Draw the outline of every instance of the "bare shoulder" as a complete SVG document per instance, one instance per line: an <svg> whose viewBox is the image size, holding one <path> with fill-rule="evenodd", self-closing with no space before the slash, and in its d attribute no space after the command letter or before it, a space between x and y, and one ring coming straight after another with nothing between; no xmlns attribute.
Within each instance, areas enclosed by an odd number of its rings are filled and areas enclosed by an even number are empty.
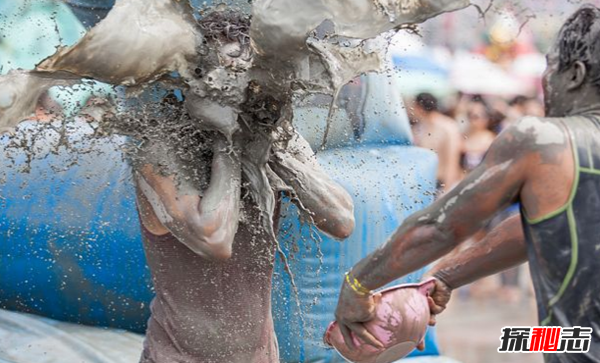
<svg viewBox="0 0 600 363"><path fill-rule="evenodd" d="M500 138L505 142L515 145L519 145L533 149L543 148L554 145L568 145L568 139L566 131L558 119L553 118L525 117L520 120L506 129L500 134Z"/></svg>
<svg viewBox="0 0 600 363"><path fill-rule="evenodd" d="M496 139L493 144L494 154L503 157L509 157L516 159L541 156L543 161L555 160L558 155L570 147L569 140L566 131L558 119L551 118L525 117L514 124L505 129Z"/></svg>
<svg viewBox="0 0 600 363"><path fill-rule="evenodd" d="M450 117L440 114L434 120L436 127L441 135L447 140L460 140L461 135L459 127L456 121Z"/></svg>
<svg viewBox="0 0 600 363"><path fill-rule="evenodd" d="M563 125L561 124L560 119L554 118L524 117L512 127L515 129L511 131L515 134L519 134L527 138L537 146L558 145L565 145L568 143L568 139L566 131Z"/></svg>
<svg viewBox="0 0 600 363"><path fill-rule="evenodd" d="M135 154L132 158L132 164L137 176L143 175L147 178L154 178L164 182L169 180L177 187L179 194L201 195L208 186L210 178L210 171L211 159L200 150L196 150L190 147L186 147L164 140L153 139L151 142L144 143L136 148Z"/></svg>

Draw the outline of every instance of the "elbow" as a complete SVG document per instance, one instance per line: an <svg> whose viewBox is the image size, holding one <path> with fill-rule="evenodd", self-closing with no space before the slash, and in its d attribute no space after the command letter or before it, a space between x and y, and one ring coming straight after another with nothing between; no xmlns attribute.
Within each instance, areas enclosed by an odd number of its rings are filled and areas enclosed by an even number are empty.
<svg viewBox="0 0 600 363"><path fill-rule="evenodd" d="M341 240L344 240L350 237L354 231L355 227L355 221L353 213L349 213L344 219L338 222L338 227L336 231L336 235L335 237Z"/></svg>
<svg viewBox="0 0 600 363"><path fill-rule="evenodd" d="M212 261L220 262L224 262L230 260L233 254L232 243L221 241L216 242L212 242L206 243L206 254L205 258L206 258Z"/></svg>
<svg viewBox="0 0 600 363"><path fill-rule="evenodd" d="M229 247L225 247L219 246L221 247L213 249L207 254L206 258L212 261L219 262L225 262L231 259L232 255L232 249L229 245Z"/></svg>
<svg viewBox="0 0 600 363"><path fill-rule="evenodd" d="M456 233L448 226L442 223L435 223L437 224L430 225L426 233L429 240L437 241L443 248L448 249L454 249L458 245L456 235Z"/></svg>
<svg viewBox="0 0 600 363"><path fill-rule="evenodd" d="M228 241L221 241L215 240L208 238L201 238L193 242L190 247L191 250L198 255L208 260L218 262L224 262L230 260L233 254L232 243L228 243Z"/></svg>
<svg viewBox="0 0 600 363"><path fill-rule="evenodd" d="M331 218L330 223L326 223L329 225L323 228L327 233L336 239L341 241L346 239L350 237L354 231L355 227L355 220L352 209L345 211L336 213L334 218Z"/></svg>
<svg viewBox="0 0 600 363"><path fill-rule="evenodd" d="M346 239L351 236L355 228L354 205L353 201L349 194L344 190L342 200L340 203L341 207L339 208L337 213L338 217L336 223L337 227L335 233L335 237L341 240Z"/></svg>
<svg viewBox="0 0 600 363"><path fill-rule="evenodd" d="M235 232L225 226L203 226L194 230L194 237L189 246L192 251L205 259L218 262L224 262L230 260L233 254L233 243Z"/></svg>

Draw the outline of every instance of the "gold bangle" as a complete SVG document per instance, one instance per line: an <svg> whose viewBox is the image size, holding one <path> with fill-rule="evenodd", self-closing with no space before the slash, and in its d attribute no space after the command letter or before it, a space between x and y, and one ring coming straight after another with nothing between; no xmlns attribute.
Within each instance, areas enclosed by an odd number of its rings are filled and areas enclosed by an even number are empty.
<svg viewBox="0 0 600 363"><path fill-rule="evenodd" d="M349 272L348 271L345 275L347 284L349 285L351 289L361 296L368 296L372 294L372 291L366 288Z"/></svg>

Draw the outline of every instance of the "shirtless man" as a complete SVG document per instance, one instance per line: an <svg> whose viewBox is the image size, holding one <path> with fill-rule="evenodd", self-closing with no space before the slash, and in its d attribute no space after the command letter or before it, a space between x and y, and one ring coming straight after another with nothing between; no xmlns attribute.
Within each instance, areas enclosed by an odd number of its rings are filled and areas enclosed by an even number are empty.
<svg viewBox="0 0 600 363"><path fill-rule="evenodd" d="M525 242L518 232L518 219L509 219L501 225L502 233L484 240L485 247L459 256L453 261L468 267L446 265L437 275L437 288L430 303L433 314L442 311L455 278L464 281L461 271L476 277L529 260L538 303L539 320L542 325L569 327L579 326L594 328L589 352L577 354L547 354L544 359L550 363L583 363L600 362L600 278L600 250L597 245L600 226L600 136L600 9L586 4L566 21L559 34L557 41L547 56L548 65L544 77L546 118L526 117L503 132L493 144L482 164L454 189L427 209L412 216L398 229L384 245L356 265L350 272L364 287L374 290L428 264L445 255L479 229L496 213L516 201L520 201ZM346 284L342 287L336 315L348 344L352 347L351 334L375 346L382 346L365 328L363 323L373 318L376 294L360 296ZM483 265L485 261L493 262L489 266Z"/></svg>
<svg viewBox="0 0 600 363"><path fill-rule="evenodd" d="M438 101L433 95L426 93L422 93L417 96L413 104L412 113L412 127L416 145L434 151L438 156L439 161L437 178L438 182L438 189L443 192L448 192L459 181L461 176L460 169L460 161L461 143L460 132L455 122L450 118L439 112L438 105Z"/></svg>
<svg viewBox="0 0 600 363"><path fill-rule="evenodd" d="M264 150L264 155L256 155L242 132L235 133L230 143L221 133L199 133L197 141L183 142L164 132L157 132L154 138L149 130L147 140L134 164L139 209L147 260L152 273L156 295L151 305L151 313L141 363L272 363L279 362L277 345L271 313L271 281L276 251L275 231L278 217L276 212L271 228L265 227L263 212L247 190L248 185L242 176L242 159L253 158L256 163L267 163L275 175L270 176L294 191L293 197L307 214L307 218L323 231L339 239L345 239L354 229L353 206L350 196L320 169L308 144L297 133L289 142L289 147ZM234 65L244 61L245 46L241 40L248 34L234 33L230 27L208 22L211 16L206 16L203 24L214 31L206 38L218 44L219 61L223 65ZM247 21L245 17L227 19L229 25ZM190 135L189 127L180 134Z"/></svg>

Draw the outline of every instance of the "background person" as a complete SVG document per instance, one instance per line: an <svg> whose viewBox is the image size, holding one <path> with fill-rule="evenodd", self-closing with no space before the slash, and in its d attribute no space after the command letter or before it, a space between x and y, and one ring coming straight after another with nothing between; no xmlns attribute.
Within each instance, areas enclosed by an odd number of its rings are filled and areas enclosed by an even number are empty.
<svg viewBox="0 0 600 363"><path fill-rule="evenodd" d="M440 112L437 98L429 93L421 93L414 99L411 115L412 120L411 124L416 145L434 151L438 156L439 161L438 168L438 190L442 192L448 192L460 179L461 175L459 162L460 158L461 142L460 133L457 125L455 121Z"/></svg>

